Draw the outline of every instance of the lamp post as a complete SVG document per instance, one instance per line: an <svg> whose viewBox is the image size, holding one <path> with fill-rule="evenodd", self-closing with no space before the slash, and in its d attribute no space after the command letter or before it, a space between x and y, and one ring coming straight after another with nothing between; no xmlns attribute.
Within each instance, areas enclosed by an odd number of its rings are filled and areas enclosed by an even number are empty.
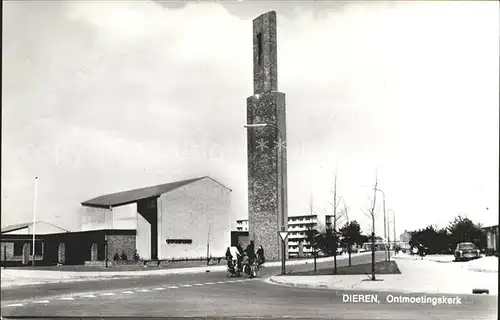
<svg viewBox="0 0 500 320"><path fill-rule="evenodd" d="M281 187L280 189L281 193L281 230L277 230L279 231L286 232L285 223L285 211L284 206L285 208L284 179L284 163L281 149L283 144L285 142L282 136L282 133L279 127L273 124L269 123L262 123L258 124L247 124L242 126L248 129L249 128L258 128L271 127L277 130L279 136L278 149L278 158L280 159L281 167L281 173L278 181L276 182L280 181ZM285 238L282 238L282 275L286 274L286 266L285 262L286 258L285 249Z"/></svg>
<svg viewBox="0 0 500 320"><path fill-rule="evenodd" d="M32 244L32 248L33 252L32 253L32 265L34 268L35 264L35 244L36 224L36 215L37 197L38 177L34 177L34 194L33 213L33 227Z"/></svg>
<svg viewBox="0 0 500 320"><path fill-rule="evenodd" d="M393 216L393 240L394 246L393 244L393 249L395 248L397 239L396 237L396 233L395 216L395 211L391 209L388 211L392 212Z"/></svg>
<svg viewBox="0 0 500 320"><path fill-rule="evenodd" d="M378 188L377 188L374 190L381 192L383 196L383 202L384 220L384 236L386 239L386 241L388 237L387 234L388 230L387 229L386 209L385 192L382 190ZM391 259L390 258L387 248L387 244L385 247L385 257L386 261Z"/></svg>

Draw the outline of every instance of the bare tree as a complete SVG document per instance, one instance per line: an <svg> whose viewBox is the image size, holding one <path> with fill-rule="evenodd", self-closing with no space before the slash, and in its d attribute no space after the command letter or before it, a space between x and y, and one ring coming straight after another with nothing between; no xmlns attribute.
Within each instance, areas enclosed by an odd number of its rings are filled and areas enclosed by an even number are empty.
<svg viewBox="0 0 500 320"><path fill-rule="evenodd" d="M306 238L307 244L308 245L312 248L313 252L314 264L314 271L316 274L317 270L317 251L318 245L317 238L319 233L318 222L317 220L316 225L311 225L311 224L307 226L306 234ZM309 211L310 215L314 215L314 205L313 198L312 194L310 194L309 201Z"/></svg>
<svg viewBox="0 0 500 320"><path fill-rule="evenodd" d="M334 274L337 274L337 259L338 237L338 226L343 218L345 218L346 210L338 211L339 199L337 195L337 171L334 178L333 199L330 204L333 208L332 213L327 220L327 228L331 228L334 243L333 244L334 266Z"/></svg>
<svg viewBox="0 0 500 320"><path fill-rule="evenodd" d="M365 214L371 218L372 222L372 231L371 235L372 249L372 268L371 280L374 281L376 280L375 275L375 213L376 199L378 180L378 176L376 175L375 183L374 187L374 191L373 202L370 198L371 206L367 214L365 211Z"/></svg>
<svg viewBox="0 0 500 320"><path fill-rule="evenodd" d="M345 218L346 219L346 223L349 223L349 215L348 217L349 208L346 203L343 197L340 197L340 199L342 202L343 208L342 212L343 212L342 214Z"/></svg>

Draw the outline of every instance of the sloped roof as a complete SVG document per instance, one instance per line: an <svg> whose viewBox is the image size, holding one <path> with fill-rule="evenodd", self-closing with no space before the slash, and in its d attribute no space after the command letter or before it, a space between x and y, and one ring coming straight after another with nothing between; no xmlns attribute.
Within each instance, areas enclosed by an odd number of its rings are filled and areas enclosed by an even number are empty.
<svg viewBox="0 0 500 320"><path fill-rule="evenodd" d="M34 224L32 223L34 222L30 222L28 223L24 223L7 226L1 229L1 233L4 233L11 232L24 229L29 227ZM64 231L65 232L69 232L69 231L65 229L48 222L42 221L36 221L37 224L42 223L54 226L55 227Z"/></svg>
<svg viewBox="0 0 500 320"><path fill-rule="evenodd" d="M197 181L207 178L211 179L225 188L231 190L219 182L209 177L205 176L196 178L173 182L168 183L155 186L142 188L126 191L105 195L91 199L81 203L81 204L85 206L102 207L106 208L119 206L133 203L145 199L156 197L174 190L178 188Z"/></svg>

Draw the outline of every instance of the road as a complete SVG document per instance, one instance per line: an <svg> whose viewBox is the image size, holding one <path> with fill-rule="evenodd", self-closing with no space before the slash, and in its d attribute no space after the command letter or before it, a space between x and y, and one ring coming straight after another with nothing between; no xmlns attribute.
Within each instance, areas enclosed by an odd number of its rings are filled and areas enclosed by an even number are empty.
<svg viewBox="0 0 500 320"><path fill-rule="evenodd" d="M180 316L201 317L229 317L264 318L277 317L346 319L496 319L497 298L489 296L462 296L462 305L442 305L390 304L386 303L386 298L390 293L378 293L379 303L351 303L343 302L343 294L362 293L355 292L290 288L267 283L265 279L269 276L279 273L280 267L274 268L262 268L258 279L227 278L224 272L215 272L200 274L144 277L141 278L54 284L2 290L2 316L56 316L69 317L94 316L176 317ZM369 255L354 257L353 264L367 263L371 260ZM298 266L289 266L288 270L311 270L312 264ZM338 266L347 265L347 260L338 260ZM376 256L379 260L383 259L383 253ZM327 267L324 263L318 267Z"/></svg>

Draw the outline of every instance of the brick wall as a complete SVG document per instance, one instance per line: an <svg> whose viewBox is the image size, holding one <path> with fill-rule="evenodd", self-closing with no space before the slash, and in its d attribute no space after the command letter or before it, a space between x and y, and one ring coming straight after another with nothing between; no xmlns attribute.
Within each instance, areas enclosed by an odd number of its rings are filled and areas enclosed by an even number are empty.
<svg viewBox="0 0 500 320"><path fill-rule="evenodd" d="M112 261L115 254L121 255L123 251L127 256L127 260L132 260L136 249L136 235L106 235L107 245L108 243L108 248L107 257L109 261Z"/></svg>

